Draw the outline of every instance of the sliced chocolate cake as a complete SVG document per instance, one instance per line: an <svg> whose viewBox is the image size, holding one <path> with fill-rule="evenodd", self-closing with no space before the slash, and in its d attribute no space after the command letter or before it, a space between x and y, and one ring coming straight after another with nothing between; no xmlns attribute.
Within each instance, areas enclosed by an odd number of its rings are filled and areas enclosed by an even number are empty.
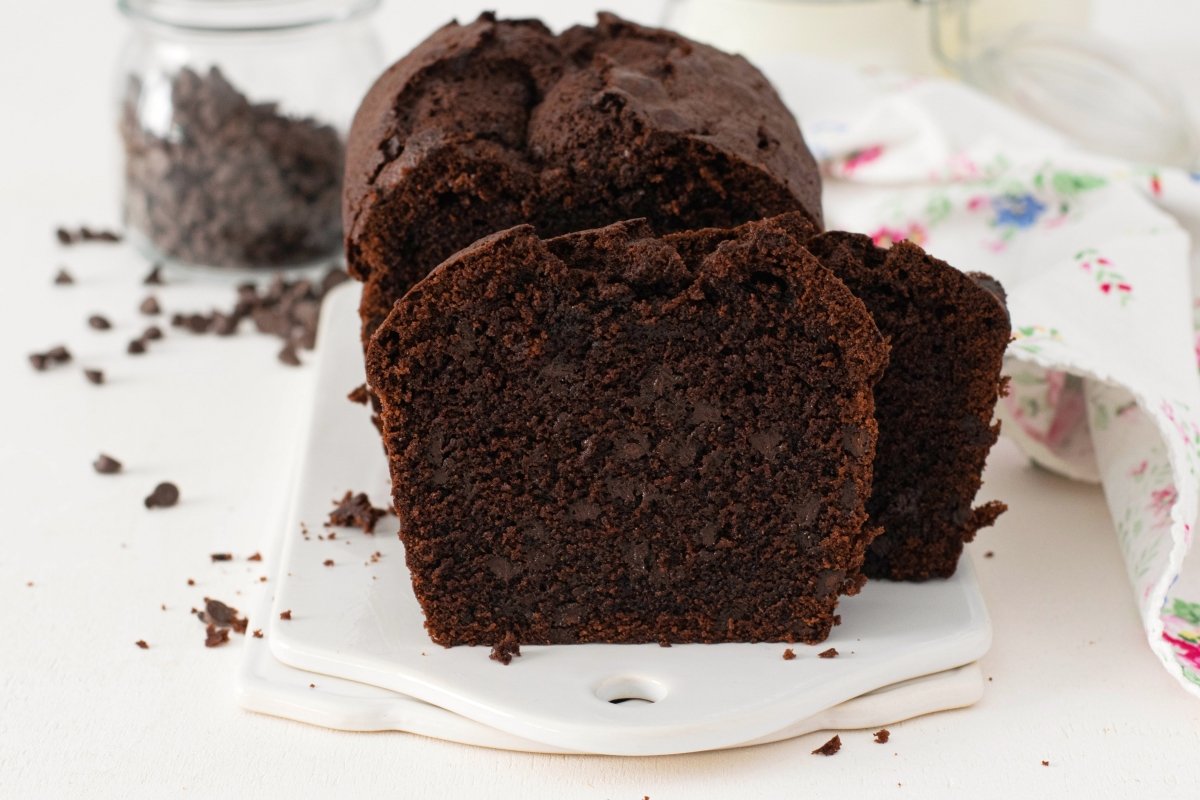
<svg viewBox="0 0 1200 800"><path fill-rule="evenodd" d="M520 223L530 223L545 237L641 217L658 233L714 226L724 227L796 210L821 227L820 175L796 123L764 76L747 61L666 31L647 28L601 13L596 27L575 27L555 36L537 20L501 21L486 13L473 23L443 27L383 74L361 104L349 135L343 209L348 270L365 284L362 302L364 341L409 287L442 261L479 238Z"/></svg>
<svg viewBox="0 0 1200 800"><path fill-rule="evenodd" d="M747 224L717 237L708 232L659 238L642 219L543 241L528 224L485 237L443 263L397 303L370 343L367 372L382 404L382 426L413 585L434 640L442 644L494 644L511 634L521 643L628 642L821 641L830 631L839 594L856 593L863 580L859 570L875 529L866 522L876 438L873 389L887 362L887 347L862 301L802 246L812 227L802 214Z"/></svg>
<svg viewBox="0 0 1200 800"><path fill-rule="evenodd" d="M1001 366L1011 331L1002 288L987 275L963 273L906 241L881 250L865 235L831 231L809 240L806 247L862 300L891 346L889 366L875 389L875 411L879 429L873 489L868 505L871 523L884 529L868 553L864 572L872 578L919 580L952 575L965 542L971 540L979 528L991 525L1006 506L994 500L972 509L988 452L998 436L999 422L992 423L993 410L1002 387Z"/></svg>

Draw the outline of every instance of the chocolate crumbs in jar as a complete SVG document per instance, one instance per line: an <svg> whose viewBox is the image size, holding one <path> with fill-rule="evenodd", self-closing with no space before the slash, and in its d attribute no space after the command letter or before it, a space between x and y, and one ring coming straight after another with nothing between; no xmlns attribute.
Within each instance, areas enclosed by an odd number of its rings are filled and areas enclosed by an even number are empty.
<svg viewBox="0 0 1200 800"><path fill-rule="evenodd" d="M340 198L343 146L335 128L315 119L288 115L272 102L251 102L214 67L202 73L184 67L169 82L170 115L165 119L150 113L158 88L131 77L122 107L121 136L125 153L125 216L128 227L160 254L186 263L228 268L278 267L310 263L336 253L341 245Z"/></svg>

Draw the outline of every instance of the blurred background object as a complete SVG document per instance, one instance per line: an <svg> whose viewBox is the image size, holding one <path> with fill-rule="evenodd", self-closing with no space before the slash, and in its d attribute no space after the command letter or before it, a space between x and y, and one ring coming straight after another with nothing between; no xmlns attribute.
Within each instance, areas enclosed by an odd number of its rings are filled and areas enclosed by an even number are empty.
<svg viewBox="0 0 1200 800"><path fill-rule="evenodd" d="M661 22L691 37L739 52L766 55L788 52L832 58L865 66L927 75L950 73L1063 132L1089 149L1131 160L1191 168L1200 164L1195 126L1179 93L1178 80L1165 71L1145 64L1142 55L1100 34L1091 23L1096 14L1092 0L755 0L667 0ZM1124 4L1143 9L1150 3ZM1109 8L1113 3L1094 3Z"/></svg>

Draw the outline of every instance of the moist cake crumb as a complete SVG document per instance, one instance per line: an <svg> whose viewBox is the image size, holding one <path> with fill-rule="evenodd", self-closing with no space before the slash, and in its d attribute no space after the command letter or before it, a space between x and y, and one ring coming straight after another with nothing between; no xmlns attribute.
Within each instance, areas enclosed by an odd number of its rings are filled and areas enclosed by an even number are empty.
<svg viewBox="0 0 1200 800"><path fill-rule="evenodd" d="M508 631L499 641L493 645L489 658L504 665L508 665L512 662L513 658L521 656L520 645L517 637Z"/></svg>
<svg viewBox="0 0 1200 800"><path fill-rule="evenodd" d="M260 562L264 559L260 552L256 552L247 558L247 561L256 562Z"/></svg>
<svg viewBox="0 0 1200 800"><path fill-rule="evenodd" d="M213 553L209 555L213 562L229 561L233 559L233 555L230 553Z"/></svg>
<svg viewBox="0 0 1200 800"><path fill-rule="evenodd" d="M829 659L836 658L839 654L836 648L831 647L825 650L818 654L818 657L824 659Z"/></svg>
<svg viewBox="0 0 1200 800"><path fill-rule="evenodd" d="M210 648L220 646L225 644L229 641L230 631L228 628L219 628L215 625L209 624L206 628L205 646Z"/></svg>
<svg viewBox="0 0 1200 800"><path fill-rule="evenodd" d="M885 728L878 731L874 734L874 741L877 743L884 744L888 742L890 738L890 731Z"/></svg>
<svg viewBox="0 0 1200 800"><path fill-rule="evenodd" d="M349 392L347 397L351 402L362 405L367 405L369 401L370 397L369 391L366 384L361 384Z"/></svg>
<svg viewBox="0 0 1200 800"><path fill-rule="evenodd" d="M831 756L837 753L841 748L841 743L840 736L835 735L820 747L811 752L815 755Z"/></svg>
<svg viewBox="0 0 1200 800"><path fill-rule="evenodd" d="M367 494L362 492L354 493L348 490L340 500L333 500L335 507L329 514L326 526L359 527L364 533L373 534L377 522L387 514L386 510L372 505ZM335 537L335 532L330 532L329 537Z"/></svg>
<svg viewBox="0 0 1200 800"><path fill-rule="evenodd" d="M279 616L280 619L285 621L292 620L292 612L290 609L281 612Z"/></svg>
<svg viewBox="0 0 1200 800"><path fill-rule="evenodd" d="M787 661L794 660L796 657L794 650L790 648L788 648L783 651L782 658Z"/></svg>
<svg viewBox="0 0 1200 800"><path fill-rule="evenodd" d="M136 640L135 645L141 649L149 649L148 643L144 640Z"/></svg>

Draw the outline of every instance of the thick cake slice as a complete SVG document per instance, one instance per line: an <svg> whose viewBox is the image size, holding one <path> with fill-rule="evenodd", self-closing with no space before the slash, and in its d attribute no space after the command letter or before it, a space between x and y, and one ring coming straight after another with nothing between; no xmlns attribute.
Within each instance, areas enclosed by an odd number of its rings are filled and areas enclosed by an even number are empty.
<svg viewBox="0 0 1200 800"><path fill-rule="evenodd" d="M874 391L879 433L872 494L867 506L873 524L884 529L869 551L864 570L872 578L915 580L949 576L954 572L963 547L981 527L990 526L1006 506L994 500L972 509L988 452L998 436L999 424L991 420L1001 388L1002 357L1012 332L1001 287L985 274L966 274L929 255L913 243L901 242L886 250L876 247L867 236L833 231L812 238L806 246L862 300L891 346L889 366Z"/></svg>
<svg viewBox="0 0 1200 800"><path fill-rule="evenodd" d="M499 21L487 13L468 25L451 23L433 34L381 76L361 105L349 134L343 208L348 269L365 283L362 302L364 342L406 290L440 262L485 235L522 223L532 223L543 237L644 217L656 232L725 227L797 209L821 226L820 174L797 125L765 77L747 61L662 30L647 28L601 13L595 27L576 27L556 36L535 20Z"/></svg>
<svg viewBox="0 0 1200 800"><path fill-rule="evenodd" d="M544 241L525 225L486 237L447 260L399 301L371 340L367 372L382 404L382 424L408 563L431 636L440 644L494 644L510 633L523 643L622 642L821 641L830 631L838 596L859 590L861 562L875 531L865 523L876 437L872 389L887 363L887 347L862 302L803 248L801 233L810 229L800 216L746 224L719 240L705 234L657 238L640 219Z"/></svg>

